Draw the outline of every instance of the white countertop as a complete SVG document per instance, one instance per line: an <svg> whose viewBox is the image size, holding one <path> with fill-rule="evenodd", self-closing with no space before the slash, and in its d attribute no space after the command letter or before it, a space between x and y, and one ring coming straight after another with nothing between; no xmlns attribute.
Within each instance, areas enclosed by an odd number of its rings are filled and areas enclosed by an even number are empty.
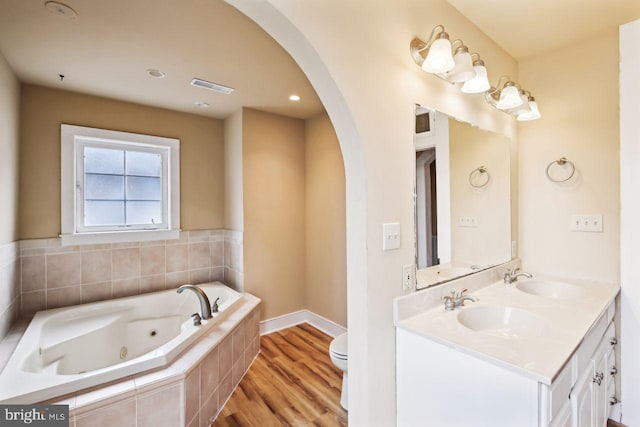
<svg viewBox="0 0 640 427"><path fill-rule="evenodd" d="M582 296L569 299L558 299L533 295L517 289L516 284L504 284L502 280L468 294L479 298L478 302L466 302L464 307L457 308L453 311L444 311L444 303L405 318L396 316L396 327L411 332L516 372L550 386L553 379L571 356L589 330L619 291L619 286L610 284L600 284L579 282L568 280L561 281L583 288L584 292ZM513 309L521 309L533 314L542 322L539 328L532 328L519 336L503 336L484 331L475 331L458 322L458 315L465 310L486 306L509 307ZM530 279L521 279L518 283L523 283ZM545 280L537 275L534 280ZM451 282L450 288L455 286L455 282Z"/></svg>

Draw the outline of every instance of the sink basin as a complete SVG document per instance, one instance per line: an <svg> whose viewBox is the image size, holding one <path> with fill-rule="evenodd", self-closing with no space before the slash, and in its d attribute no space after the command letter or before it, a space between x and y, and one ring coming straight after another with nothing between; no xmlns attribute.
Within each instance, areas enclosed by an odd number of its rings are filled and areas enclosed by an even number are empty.
<svg viewBox="0 0 640 427"><path fill-rule="evenodd" d="M492 306L482 306L480 307L467 307L460 311L457 317L458 321L464 326L468 328L481 333L503 338L511 339L515 339L537 337L543 334L547 326L545 321L537 315L524 310L510 307Z"/></svg>
<svg viewBox="0 0 640 427"><path fill-rule="evenodd" d="M516 282L516 287L523 292L539 296L557 299L574 299L586 297L586 290L581 287L567 283L562 282L532 279L530 280L525 280L520 282Z"/></svg>

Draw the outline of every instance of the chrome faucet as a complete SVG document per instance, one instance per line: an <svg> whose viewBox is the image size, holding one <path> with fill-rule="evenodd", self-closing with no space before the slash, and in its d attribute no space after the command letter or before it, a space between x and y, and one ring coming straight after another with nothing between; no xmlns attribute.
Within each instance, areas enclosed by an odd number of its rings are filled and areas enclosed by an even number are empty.
<svg viewBox="0 0 640 427"><path fill-rule="evenodd" d="M461 291L451 291L451 295L443 296L442 298L444 301L445 311L453 311L457 307L464 306L464 302L467 301L477 302L478 298L470 296L462 295L468 290L465 289Z"/></svg>
<svg viewBox="0 0 640 427"><path fill-rule="evenodd" d="M201 319L208 319L212 318L212 311L210 302L205 292L200 288L193 285L187 284L181 286L177 289L177 293L181 294L185 289L193 291L197 296L199 300L201 309Z"/></svg>
<svg viewBox="0 0 640 427"><path fill-rule="evenodd" d="M520 268L517 268L513 270L507 269L504 274L503 279L505 284L511 284L517 281L518 277L521 277L532 278L532 275L528 273L522 272L518 272Z"/></svg>

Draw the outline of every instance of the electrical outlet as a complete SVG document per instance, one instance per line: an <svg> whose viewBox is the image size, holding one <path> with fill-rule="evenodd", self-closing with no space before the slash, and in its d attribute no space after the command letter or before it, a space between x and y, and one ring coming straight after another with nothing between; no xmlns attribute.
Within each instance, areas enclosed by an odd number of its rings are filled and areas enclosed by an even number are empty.
<svg viewBox="0 0 640 427"><path fill-rule="evenodd" d="M415 265L414 264L410 265L403 265L403 278L402 287L403 291L408 291L412 290L415 286Z"/></svg>
<svg viewBox="0 0 640 427"><path fill-rule="evenodd" d="M570 231L587 232L603 232L603 222L602 215L571 215L570 220Z"/></svg>
<svg viewBox="0 0 640 427"><path fill-rule="evenodd" d="M468 227L473 228L478 227L478 222L477 217L473 216L460 216L458 222L459 227Z"/></svg>

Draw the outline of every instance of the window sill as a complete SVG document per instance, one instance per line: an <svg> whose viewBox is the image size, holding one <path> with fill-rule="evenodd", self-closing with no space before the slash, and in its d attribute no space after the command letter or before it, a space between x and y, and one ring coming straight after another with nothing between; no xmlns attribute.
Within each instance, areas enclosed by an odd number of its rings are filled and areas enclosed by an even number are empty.
<svg viewBox="0 0 640 427"><path fill-rule="evenodd" d="M119 243L144 241L165 240L169 240L178 239L180 231L178 228L174 230L140 230L116 232L103 232L93 233L71 234L63 234L60 236L62 246L94 244Z"/></svg>

